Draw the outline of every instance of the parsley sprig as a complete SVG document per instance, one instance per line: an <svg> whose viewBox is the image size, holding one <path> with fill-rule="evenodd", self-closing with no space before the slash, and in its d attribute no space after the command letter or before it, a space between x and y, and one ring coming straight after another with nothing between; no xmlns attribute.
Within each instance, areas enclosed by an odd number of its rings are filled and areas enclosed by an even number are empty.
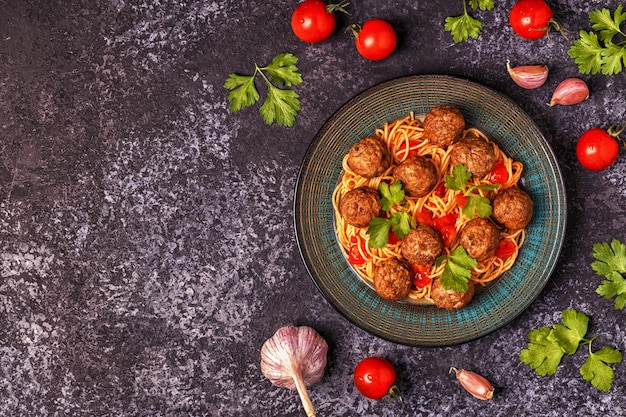
<svg viewBox="0 0 626 417"><path fill-rule="evenodd" d="M445 259L446 263L440 280L442 287L447 290L451 289L456 292L466 292L469 287L469 280L471 276L471 269L477 265L477 261L473 258L469 256L463 246L459 246L448 255L439 256L436 260L435 264L438 268Z"/></svg>
<svg viewBox="0 0 626 417"><path fill-rule="evenodd" d="M626 245L617 239L613 239L610 244L606 242L597 243L593 245L592 254L596 260L591 263L591 268L599 275L605 278L596 289L596 293L607 299L615 298L613 307L617 310L622 310L626 305Z"/></svg>
<svg viewBox="0 0 626 417"><path fill-rule="evenodd" d="M377 217L371 220L368 227L367 234L369 235L368 244L369 248L383 248L387 244L390 230L394 232L398 238L403 238L408 234L411 228L416 226L416 220L406 211L400 210L391 212L388 218L382 217ZM405 193L402 187L402 183L398 180L390 185L384 182L379 185L379 192L382 197L380 200L381 208L385 211L390 211L395 205L402 205L405 199Z"/></svg>
<svg viewBox="0 0 626 417"><path fill-rule="evenodd" d="M468 198L462 210L462 214L467 218L472 219L477 213L480 218L489 217L492 213L492 207L489 199L473 192L479 189L487 191L493 190L499 188L501 184L489 184L466 186L472 174L463 164L456 164L452 170L452 175L446 175L444 178L446 188L457 191L462 191L464 196Z"/></svg>
<svg viewBox="0 0 626 417"><path fill-rule="evenodd" d="M589 18L593 31L579 31L580 38L574 41L567 54L578 64L579 72L583 74L592 74L601 73L605 75L612 75L620 73L626 63L626 34L621 28L622 23L626 20L626 15L622 5L618 5L612 16L609 9L594 10L589 13Z"/></svg>
<svg viewBox="0 0 626 417"><path fill-rule="evenodd" d="M454 42L457 43L468 40L469 38L476 39L478 38L483 28L481 21L475 18L468 13L467 6L467 2L463 0L463 14L456 16L450 16L445 19L444 29L452 34ZM494 8L494 4L493 0L470 0L469 3L470 7L474 10L490 10Z"/></svg>
<svg viewBox="0 0 626 417"><path fill-rule="evenodd" d="M274 85L275 83L281 86L294 86L303 82L302 77L296 65L298 60L293 54L285 52L275 56L267 66L261 67L255 63L255 69L253 75L242 75L231 73L223 86L229 90L228 98L231 112L235 112L254 104L259 100L260 96L255 84L256 75L260 74L266 82L268 88L266 97L259 110L266 124L270 125L275 122L281 126L293 126L298 112L301 108L298 94L294 90L281 88ZM273 83L268 77L265 72L272 78Z"/></svg>
<svg viewBox="0 0 626 417"><path fill-rule="evenodd" d="M526 348L521 351L519 357L522 362L530 366L540 376L554 375L564 355L574 355L581 345L588 345L588 356L580 369L581 376L599 390L606 392L610 390L614 376L614 370L608 365L622 362L623 356L619 350L608 346L594 352L591 346L597 335L590 339L585 339L588 329L589 317L584 314L573 309L567 309L562 312L562 324L554 324L551 328L546 326L530 331L528 335L529 342Z"/></svg>

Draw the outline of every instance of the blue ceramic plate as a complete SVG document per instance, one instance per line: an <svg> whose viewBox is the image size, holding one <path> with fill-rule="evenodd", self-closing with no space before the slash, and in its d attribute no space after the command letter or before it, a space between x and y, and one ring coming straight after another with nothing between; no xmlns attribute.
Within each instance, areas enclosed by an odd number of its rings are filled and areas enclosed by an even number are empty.
<svg viewBox="0 0 626 417"><path fill-rule="evenodd" d="M554 153L534 122L511 100L488 88L466 80L447 76L427 75L398 78L375 86L356 96L343 106L325 123L312 142L304 158L296 187L295 208L295 228L301 255L312 278L327 300L351 322L374 335L397 343L415 346L441 346L461 343L481 337L505 325L530 305L544 287L554 268L562 246L566 220L566 201L563 180ZM524 164L522 185L534 201L534 216L526 231L527 235L513 268L473 298L471 303L459 310L450 311L430 306L401 303L382 299L354 272L344 257L335 236L331 195L342 172L342 159L353 144L387 122L404 117L411 112L421 115L439 104L452 104L461 110L468 124L479 128L500 145L508 155Z"/></svg>

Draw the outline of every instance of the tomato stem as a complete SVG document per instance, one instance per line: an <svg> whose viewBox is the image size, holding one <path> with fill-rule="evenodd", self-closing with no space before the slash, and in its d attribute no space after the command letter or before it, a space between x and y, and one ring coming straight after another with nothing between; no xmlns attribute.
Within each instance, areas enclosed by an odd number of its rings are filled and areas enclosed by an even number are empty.
<svg viewBox="0 0 626 417"><path fill-rule="evenodd" d="M401 402L403 402L403 398L402 397L401 392L398 387L394 383L389 389L388 393L389 397L393 400L397 400Z"/></svg>
<svg viewBox="0 0 626 417"><path fill-rule="evenodd" d="M333 14L336 12L341 12L350 15L345 8L346 7L351 4L350 3L350 2L345 1L340 3L334 4L336 3L331 3L327 4L326 9L327 12Z"/></svg>

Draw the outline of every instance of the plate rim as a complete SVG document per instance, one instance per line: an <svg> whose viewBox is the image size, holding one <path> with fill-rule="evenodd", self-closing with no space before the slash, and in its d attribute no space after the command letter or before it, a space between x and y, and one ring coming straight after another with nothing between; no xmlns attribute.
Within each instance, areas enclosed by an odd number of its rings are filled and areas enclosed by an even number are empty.
<svg viewBox="0 0 626 417"><path fill-rule="evenodd" d="M393 78L373 85L361 91L342 104L326 119L309 144L302 159L296 180L293 204L293 219L298 250L302 261L309 276L318 290L329 304L346 319L352 324L381 339L404 345L426 347L448 346L468 342L485 336L500 329L510 323L530 306L543 291L554 271L562 253L567 225L567 196L563 176L555 152L537 124L523 109L507 96L487 86L467 79L454 76L437 74L424 74L420 75L409 75ZM559 205L562 209L560 213L560 221L555 229L560 237L553 247L551 259L553 260L546 270L541 284L532 296L526 297L515 313L506 317L496 325L472 335L438 341L408 339L382 334L362 321L357 319L332 301L332 296L319 281L313 266L305 253L305 243L299 221L299 203L302 199L301 190L303 178L314 150L322 139L325 131L331 122L349 107L366 97L391 86L408 82L430 82L437 83L445 82L455 84L463 84L497 97L516 109L531 128L542 143L542 150L549 156L552 163L548 164L556 178L556 194ZM345 267L356 279L361 280L344 258ZM335 237L336 250L341 253ZM334 223L334 219L330 218L330 222ZM397 302L390 303L401 305ZM434 307L428 308L439 310Z"/></svg>

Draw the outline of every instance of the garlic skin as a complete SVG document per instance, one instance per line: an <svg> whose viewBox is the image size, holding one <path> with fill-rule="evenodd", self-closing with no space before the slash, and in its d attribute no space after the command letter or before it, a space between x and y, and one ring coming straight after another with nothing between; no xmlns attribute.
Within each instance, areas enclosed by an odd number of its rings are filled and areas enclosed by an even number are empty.
<svg viewBox="0 0 626 417"><path fill-rule="evenodd" d="M548 105L551 107L557 104L562 105L572 105L577 104L585 100L589 97L589 89L586 83L582 80L578 78L569 78L562 81L556 88Z"/></svg>
<svg viewBox="0 0 626 417"><path fill-rule="evenodd" d="M451 367L450 372L454 371L457 379L464 388L473 396L481 400L488 400L492 398L494 394L494 387L487 379L480 375L471 371Z"/></svg>
<svg viewBox="0 0 626 417"><path fill-rule="evenodd" d="M287 325L278 329L273 336L264 343L261 350L261 371L274 385L298 391L304 409L308 417L315 417L316 413L307 391L306 387L320 381L323 375L327 360L328 345L324 338L319 335L313 328L306 326L297 327L292 325Z"/></svg>
<svg viewBox="0 0 626 417"><path fill-rule="evenodd" d="M508 73L514 82L519 86L526 89L535 89L541 86L546 82L548 75L548 67L545 65L527 65L517 66L512 68L508 59L506 64Z"/></svg>

